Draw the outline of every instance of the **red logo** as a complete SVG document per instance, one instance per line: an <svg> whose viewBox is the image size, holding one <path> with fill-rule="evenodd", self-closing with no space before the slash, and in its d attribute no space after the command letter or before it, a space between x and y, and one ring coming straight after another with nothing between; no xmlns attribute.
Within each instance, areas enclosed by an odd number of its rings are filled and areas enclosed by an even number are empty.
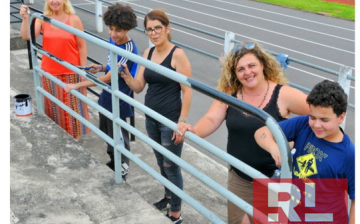
<svg viewBox="0 0 360 224"><path fill-rule="evenodd" d="M298 224L343 224L348 222L348 196L347 192L348 186L347 179L254 179L253 186L253 223L256 224L260 223L277 224L283 223Z"/></svg>

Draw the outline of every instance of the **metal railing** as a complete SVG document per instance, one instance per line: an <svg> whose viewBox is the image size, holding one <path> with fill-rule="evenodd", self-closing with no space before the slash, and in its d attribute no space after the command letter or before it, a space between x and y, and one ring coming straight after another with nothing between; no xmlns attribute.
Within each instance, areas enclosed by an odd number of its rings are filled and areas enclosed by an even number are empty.
<svg viewBox="0 0 360 224"><path fill-rule="evenodd" d="M163 177L156 171L133 154L125 149L122 135L120 128L124 128L165 156L198 179L252 216L253 216L253 207L224 187L199 171L191 165L151 139L146 135L120 119L119 100L120 99L130 104L144 113L174 130L177 131L177 124L173 122L119 91L118 86L118 80L119 76L115 75L111 76L112 85L110 86L100 81L92 74L81 70L75 66L43 50L36 42L34 31L35 18L37 18L49 23L86 40L105 49L110 51L111 65L111 74L117 74L117 54L180 83L223 102L236 109L243 111L256 117L265 123L273 134L279 146L280 150L283 163L281 175L282 178L291 178L291 173L292 161L288 144L286 139L277 122L267 113L251 105L236 99L228 95L153 62L94 37L79 30L40 14L36 13L30 17L31 45L31 50L33 66L34 82L38 114L44 114L43 102L40 97L45 96L69 113L115 148L115 179L116 183L122 183L121 170L121 154L126 156L186 202L193 207L213 223L226 223L197 201ZM36 55L38 53L44 55L91 81L100 87L112 94L112 103L113 111L112 113L103 108L76 90L72 90L71 93L113 121L114 131L114 135L113 139L106 135L95 126L43 89L40 84L40 73L60 86L64 88L65 84L50 74L40 68L37 64ZM201 138L190 132L186 132L185 137L194 142L202 147L253 178L268 178L258 171ZM269 222L267 217L255 217L264 222Z"/></svg>
<svg viewBox="0 0 360 224"><path fill-rule="evenodd" d="M29 63L29 69L32 70L33 68L30 47L30 41L27 41L27 47ZM85 30L84 32L95 37L105 41L107 41L105 38L101 37L90 32ZM100 62L93 58L89 56L87 56L87 60L97 64L101 64ZM87 90L93 94L98 97L100 96L98 92L94 91L92 88L88 87L87 86ZM135 124L135 119L133 115L131 118L130 116L130 123L134 128ZM33 7L31 7L29 6L30 9L35 12L39 13L43 13L43 12ZM132 133L130 136L130 141L135 141L135 137ZM19 10L20 9L16 7L11 5L10 6L17 10ZM43 46L39 43L35 43L40 47ZM40 60L42 60L42 58L40 56L36 57ZM19 23L20 22L22 22L22 18L18 17L16 17L20 19ZM132 91L131 95L132 99L134 97L133 93ZM19 11L17 11L13 13L19 13ZM133 110L134 110L133 106L132 109ZM23 5L23 2L19 2L22 3ZM42 31L41 34L42 36ZM24 0L20 0L22 1Z"/></svg>
<svg viewBox="0 0 360 224"><path fill-rule="evenodd" d="M355 82L355 78L352 74L353 72L351 67L347 66L340 66L339 71L332 70L318 65L295 58L287 56L287 61L296 63L312 68L316 69L323 72L338 76L338 82L344 90L349 99L350 93L350 86L351 80ZM170 21L170 23L176 25L217 38L224 40L224 49L223 51L225 55L232 49L235 43L242 44L243 42L235 39L235 34L231 32L225 32L224 36L200 29L184 24L174 21ZM102 2L111 5L114 3L104 0L95 0L95 12L90 12L95 15L95 20L96 28L98 32L103 32L102 9ZM210 53L196 48L177 41L170 41L177 45L210 57L215 59L219 59L219 56ZM312 90L310 89L292 82L287 83L293 87L308 93ZM280 54L269 50L265 50L269 53L277 57ZM137 13L142 15L146 15L148 13L133 9ZM355 110L355 105L349 103L348 107ZM345 131L346 120L340 125ZM145 29L136 28L136 30L143 32ZM78 7L76 8L83 9L82 7Z"/></svg>
<svg viewBox="0 0 360 224"><path fill-rule="evenodd" d="M22 22L22 18L14 14L18 14L20 12L18 11L10 11L10 16L15 18L17 20L10 20L10 23L20 23ZM10 1L10 8L18 10L18 8L13 5L22 4L24 4L23 0L18 0L16 1Z"/></svg>
<svg viewBox="0 0 360 224"><path fill-rule="evenodd" d="M351 81L355 81L355 78L352 74L353 72L351 68L347 66L341 66L338 71L333 70L308 62L295 58L291 57L287 57L288 62L293 62L328 73L334 75L338 76L338 82L342 87L349 98L350 89L350 85ZM236 40L234 33L230 32L225 32L224 36L184 24L174 21L170 21L170 23L176 25L217 38L224 40L224 51L223 49L225 55L231 50L235 43L242 44L242 41ZM74 7L95 15L95 22L96 28L98 32L103 32L102 9L102 2L111 5L114 3L104 0L95 0L95 12L79 6L74 5ZM177 41L172 40L173 43L179 46L196 52L210 57L215 59L219 59L219 56L210 53L196 48ZM293 87L308 93L312 90L310 89L292 82L287 83ZM133 9L137 13L142 15L146 15L148 13ZM276 56L280 54L269 50L265 50L269 53ZM349 103L348 107L355 110L355 105ZM346 120L342 123L341 127L345 129ZM142 32L145 30L137 27L136 30ZM96 36L92 33L85 31L90 34ZM131 122L134 122L133 118ZM102 37L97 36L99 38Z"/></svg>

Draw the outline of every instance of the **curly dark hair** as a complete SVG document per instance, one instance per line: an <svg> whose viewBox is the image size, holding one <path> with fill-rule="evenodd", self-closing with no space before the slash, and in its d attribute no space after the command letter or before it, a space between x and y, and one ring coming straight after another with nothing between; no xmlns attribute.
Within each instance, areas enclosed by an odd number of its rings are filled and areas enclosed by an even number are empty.
<svg viewBox="0 0 360 224"><path fill-rule="evenodd" d="M314 87L310 93L307 98L307 103L310 105L324 107L332 107L334 112L338 117L342 114L346 112L347 108L348 101L347 100L347 95L344 91L342 87L336 82L331 81L327 80L325 80L314 86Z"/></svg>
<svg viewBox="0 0 360 224"><path fill-rule="evenodd" d="M104 14L103 16L103 20L107 27L108 26L114 26L119 29L122 29L128 31L136 27L137 25L137 21L136 19L137 17L134 12L132 8L128 5L126 5L117 3L114 5L110 6Z"/></svg>

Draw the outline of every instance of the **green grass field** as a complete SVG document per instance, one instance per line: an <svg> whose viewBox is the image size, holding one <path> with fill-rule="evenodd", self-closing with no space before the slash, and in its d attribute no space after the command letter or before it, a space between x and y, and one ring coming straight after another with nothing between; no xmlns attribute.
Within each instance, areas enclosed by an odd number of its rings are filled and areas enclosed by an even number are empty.
<svg viewBox="0 0 360 224"><path fill-rule="evenodd" d="M313 12L326 15L328 16L341 18L355 21L355 7L350 5L340 4L336 3L317 0L255 0L257 1L264 2L272 4L284 6L301 10L311 12Z"/></svg>

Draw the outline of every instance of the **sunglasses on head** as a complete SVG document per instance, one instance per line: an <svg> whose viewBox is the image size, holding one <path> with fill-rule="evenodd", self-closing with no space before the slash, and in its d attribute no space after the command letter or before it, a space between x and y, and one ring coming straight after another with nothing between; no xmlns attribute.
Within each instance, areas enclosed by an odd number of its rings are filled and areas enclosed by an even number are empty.
<svg viewBox="0 0 360 224"><path fill-rule="evenodd" d="M235 46L233 49L234 54L235 53L240 50L244 48L248 50L254 49L256 45L254 42L248 42L248 43Z"/></svg>

